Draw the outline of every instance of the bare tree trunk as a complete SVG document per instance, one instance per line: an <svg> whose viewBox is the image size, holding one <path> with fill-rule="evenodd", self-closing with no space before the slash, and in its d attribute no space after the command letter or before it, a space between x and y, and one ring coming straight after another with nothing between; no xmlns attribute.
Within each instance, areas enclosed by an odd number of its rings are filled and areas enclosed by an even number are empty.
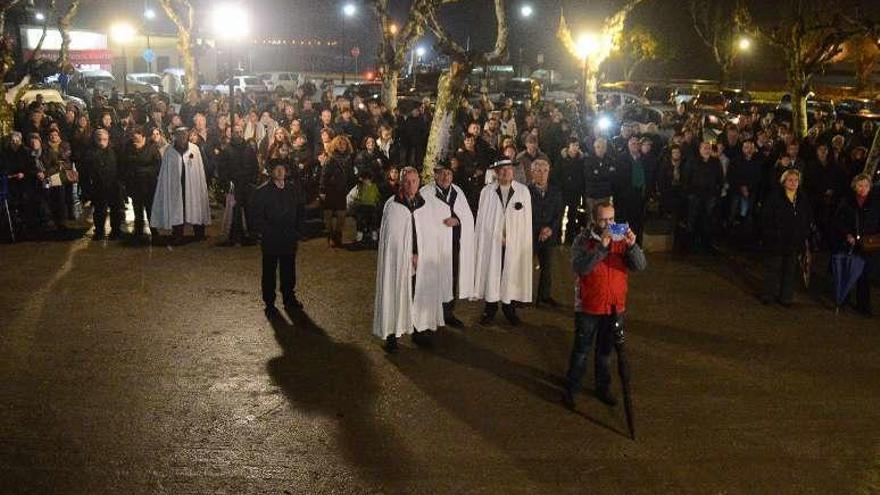
<svg viewBox="0 0 880 495"><path fill-rule="evenodd" d="M69 47L71 40L69 32L70 26L78 11L80 0L71 0L67 10L58 20L58 27L62 40L57 61L58 66L60 71L64 71L69 62Z"/></svg>
<svg viewBox="0 0 880 495"><path fill-rule="evenodd" d="M791 85L792 124L792 129L794 133L798 138L802 138L806 136L808 128L807 111L807 86L805 82L801 80L792 80Z"/></svg>
<svg viewBox="0 0 880 495"><path fill-rule="evenodd" d="M727 86L730 80L731 69L732 65L730 62L727 62L719 64L720 69L719 80L719 87L723 89Z"/></svg>
<svg viewBox="0 0 880 495"><path fill-rule="evenodd" d="M397 107L399 70L394 70L387 67L382 71L382 100L389 112L393 112Z"/></svg>
<svg viewBox="0 0 880 495"><path fill-rule="evenodd" d="M449 69L442 74L438 82L438 94L430 130L425 157L423 162L422 177L425 183L433 181L433 170L439 159L448 153L451 134L457 112L460 107L460 103L464 93L466 80L471 68L465 63L453 61Z"/></svg>
<svg viewBox="0 0 880 495"><path fill-rule="evenodd" d="M185 18L182 18L172 3L175 0L158 0L166 14L175 25L178 32L178 48L186 78L186 89L188 93L199 88L197 63L192 51L192 34L194 23L194 8L189 0L176 0L183 6Z"/></svg>
<svg viewBox="0 0 880 495"><path fill-rule="evenodd" d="M598 111L598 89L599 69L590 62L586 62L583 66L583 98L584 104L590 115L595 115Z"/></svg>

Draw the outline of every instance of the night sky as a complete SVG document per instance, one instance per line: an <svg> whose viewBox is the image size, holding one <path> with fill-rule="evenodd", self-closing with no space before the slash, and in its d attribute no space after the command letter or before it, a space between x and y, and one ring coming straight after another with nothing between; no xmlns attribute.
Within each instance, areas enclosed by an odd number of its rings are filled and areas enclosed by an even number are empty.
<svg viewBox="0 0 880 495"><path fill-rule="evenodd" d="M511 62L516 63L521 47L525 62L534 62L538 53L543 53L547 64L569 72L575 72L574 60L564 52L555 36L561 6L565 11L569 24L575 31L597 25L598 20L615 11L623 2L619 0L566 1L554 0L508 0L508 16L510 23L509 53ZM653 32L671 53L671 57L645 64L641 73L643 77L717 78L717 69L709 52L693 31L685 0L644 0L629 16L628 25L643 25ZM245 3L253 13L251 21L253 34L277 37L334 39L343 30L342 13L343 0L318 1L312 0L252 0ZM494 13L492 0L463 0L442 8L441 17L449 32L463 44L470 38L471 47L489 49L494 43ZM98 28L119 19L139 20L147 3L159 13L153 22L154 30L172 33L174 28L164 15L155 0L121 0L107 1L83 0L83 7L77 24ZM375 53L376 39L376 21L370 10L361 2L353 0L359 8L355 17L345 23L346 37L361 48L363 62L368 65ZM757 44L746 66L746 74L750 79L779 77L779 52L773 48ZM203 17L202 26L210 30L207 11L214 2L194 0ZM400 23L403 19L409 0L390 1ZM880 15L880 1L861 0L861 4L872 15ZM534 14L529 20L520 17L520 7L526 2L534 8ZM433 41L429 35L420 44L428 49L428 59L433 55ZM829 2L829 12L850 0L844 0L840 2ZM609 78L617 78L613 67L609 67Z"/></svg>

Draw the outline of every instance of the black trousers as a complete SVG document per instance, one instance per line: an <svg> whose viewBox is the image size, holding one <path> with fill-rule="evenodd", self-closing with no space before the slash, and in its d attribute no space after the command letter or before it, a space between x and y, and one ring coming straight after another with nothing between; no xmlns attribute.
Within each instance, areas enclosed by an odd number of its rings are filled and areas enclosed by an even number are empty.
<svg viewBox="0 0 880 495"><path fill-rule="evenodd" d="M148 178L143 179L136 179L131 185L130 191L134 212L135 235L139 235L143 233L144 225L144 219L146 219L148 225L151 218L152 201L154 197L156 186L156 181Z"/></svg>
<svg viewBox="0 0 880 495"><path fill-rule="evenodd" d="M272 255L264 253L262 259L262 298L264 303L268 306L273 306L276 298L276 271L280 276L280 288L283 302L287 305L294 300L295 295L296 273L296 249L293 254L285 255Z"/></svg>
<svg viewBox="0 0 880 495"><path fill-rule="evenodd" d="M96 234L102 235L105 230L105 222L107 215L107 210L110 209L110 216L111 232L119 234L124 217L124 206L121 198L115 198L97 197L92 199L93 211L93 221Z"/></svg>
<svg viewBox="0 0 880 495"><path fill-rule="evenodd" d="M555 244L551 238L546 241L535 243L535 251L540 267L536 301L542 302L552 297L552 249Z"/></svg>
<svg viewBox="0 0 880 495"><path fill-rule="evenodd" d="M793 299L796 278L799 271L798 263L796 254L788 254L784 255L775 254L765 257L765 273L763 297L766 301L777 297L782 303L790 303Z"/></svg>

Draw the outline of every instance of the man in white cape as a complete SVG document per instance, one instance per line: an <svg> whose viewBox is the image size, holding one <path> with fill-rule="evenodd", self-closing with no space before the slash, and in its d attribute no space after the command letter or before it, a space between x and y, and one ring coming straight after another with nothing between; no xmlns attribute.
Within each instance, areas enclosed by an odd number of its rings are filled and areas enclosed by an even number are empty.
<svg viewBox="0 0 880 495"><path fill-rule="evenodd" d="M475 227L475 269L474 298L481 298L487 301L479 324L490 324L494 318L500 300L504 315L512 325L517 325L520 321L516 314L514 302L532 302L532 225L531 195L527 186L514 180L513 164L509 159L493 163L498 182L484 187L481 193Z"/></svg>
<svg viewBox="0 0 880 495"><path fill-rule="evenodd" d="M435 202L447 214L443 222L447 227L441 247L441 257L443 305L444 320L447 325L462 329L463 323L454 315L455 299L468 299L473 296L474 278L474 218L466 197L462 189L453 183L453 172L446 162L439 162L434 169L434 183L424 186L419 192L426 201Z"/></svg>
<svg viewBox="0 0 880 495"><path fill-rule="evenodd" d="M427 347L432 345L430 332L444 325L442 304L443 300L442 281L443 277L441 249L449 229L443 222L448 216L448 212L439 207L437 201L426 202L419 193L419 173L415 168L407 167L401 171L400 192L388 200L384 206L378 250L373 332L377 336L385 340L385 350L391 354L398 350L397 338L412 333L412 340L417 345Z"/></svg>
<svg viewBox="0 0 880 495"><path fill-rule="evenodd" d="M174 243L178 244L182 241L184 224L191 224L197 241L205 238L205 226L211 223L207 186L202 156L198 146L189 142L187 128L177 128L174 134L174 142L164 149L156 190L154 196L150 222L152 227L171 231Z"/></svg>

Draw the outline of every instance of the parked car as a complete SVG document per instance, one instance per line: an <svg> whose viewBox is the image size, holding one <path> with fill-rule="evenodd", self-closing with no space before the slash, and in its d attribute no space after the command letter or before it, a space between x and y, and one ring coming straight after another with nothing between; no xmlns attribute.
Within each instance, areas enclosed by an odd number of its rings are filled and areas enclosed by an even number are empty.
<svg viewBox="0 0 880 495"><path fill-rule="evenodd" d="M134 73L126 75L127 81L151 86L155 92L160 92L162 89L162 78L160 75L153 73Z"/></svg>
<svg viewBox="0 0 880 495"><path fill-rule="evenodd" d="M535 104L541 99L542 93L542 89L541 85L537 80L530 78L511 78L502 84L500 96L502 100L508 98L512 99L515 105L520 105L527 101Z"/></svg>
<svg viewBox="0 0 880 495"><path fill-rule="evenodd" d="M693 101L693 106L698 109L713 110L721 112L726 110L729 104L729 100L722 91L702 90L699 93Z"/></svg>
<svg viewBox="0 0 880 495"><path fill-rule="evenodd" d="M673 101L676 106L684 103L686 104L691 102L698 95L699 91L698 89L692 86L679 86L675 88L676 93L674 97L673 96Z"/></svg>
<svg viewBox="0 0 880 495"><path fill-rule="evenodd" d="M97 90L106 95L115 91L120 94L145 94L156 93L157 91L152 85L128 79L124 81L103 79L95 82L93 90Z"/></svg>
<svg viewBox="0 0 880 495"><path fill-rule="evenodd" d="M343 93L343 96L349 99L353 98L354 96L358 96L365 100L374 99L380 99L382 91L382 83L377 81L369 81L367 82L358 82L350 84Z"/></svg>
<svg viewBox="0 0 880 495"><path fill-rule="evenodd" d="M235 90L243 92L264 92L268 91L267 87L262 80L255 76L251 75L244 75L240 76L235 76L231 78L232 85ZM226 79L222 84L215 85L214 90L222 94L229 94L230 79Z"/></svg>
<svg viewBox="0 0 880 495"><path fill-rule="evenodd" d="M603 91L605 90L597 92L597 102L599 107L605 110L614 110L627 105L635 105L640 104L645 105L649 104L648 100L642 96L631 93L619 91Z"/></svg>
<svg viewBox="0 0 880 495"><path fill-rule="evenodd" d="M646 87L643 96L652 104L671 104L677 94L676 88L665 85L651 85Z"/></svg>
<svg viewBox="0 0 880 495"><path fill-rule="evenodd" d="M302 82L300 77L297 73L286 71L268 71L260 74L259 77L266 86L269 91L275 91L279 88L283 88L284 91L293 92L299 87Z"/></svg>
<svg viewBox="0 0 880 495"><path fill-rule="evenodd" d="M72 94L84 100L89 101L91 100L96 84L102 81L106 81L115 82L115 77L109 71L97 69L92 69L88 70L76 70L72 76L69 84L68 93Z"/></svg>

